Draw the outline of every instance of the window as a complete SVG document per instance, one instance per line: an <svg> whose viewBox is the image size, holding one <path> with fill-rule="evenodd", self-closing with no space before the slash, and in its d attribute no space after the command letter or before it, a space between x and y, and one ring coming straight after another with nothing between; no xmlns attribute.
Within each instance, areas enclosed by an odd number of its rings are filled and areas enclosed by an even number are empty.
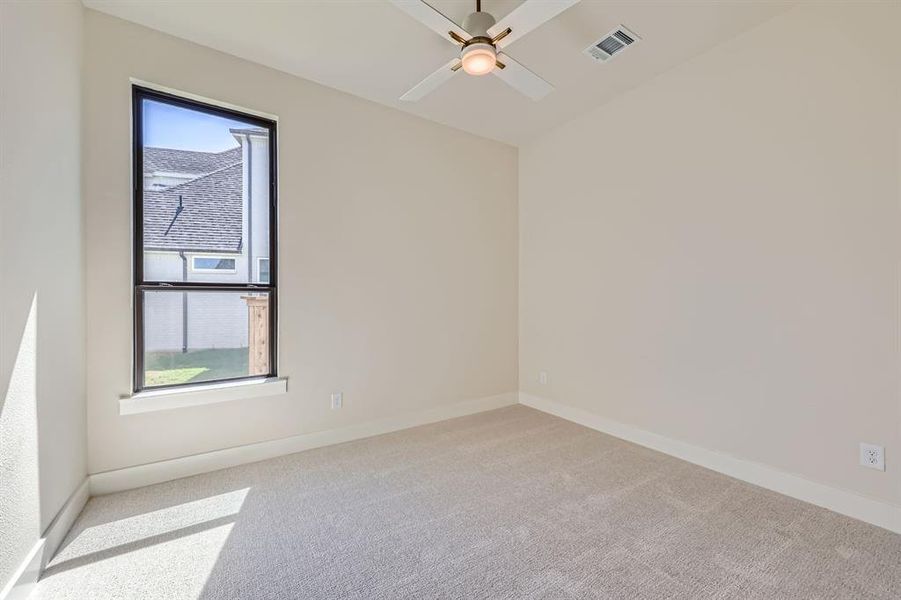
<svg viewBox="0 0 901 600"><path fill-rule="evenodd" d="M222 271L234 273L236 270L236 258L200 256L195 256L192 260L192 267L195 272L212 271Z"/></svg>
<svg viewBox="0 0 901 600"><path fill-rule="evenodd" d="M269 283L269 258L259 258L258 273L258 281L261 283Z"/></svg>
<svg viewBox="0 0 901 600"><path fill-rule="evenodd" d="M134 225L134 289L135 296L134 391L276 375L276 317L277 283L273 269L276 258L276 123L266 119L140 87L133 86Z"/></svg>

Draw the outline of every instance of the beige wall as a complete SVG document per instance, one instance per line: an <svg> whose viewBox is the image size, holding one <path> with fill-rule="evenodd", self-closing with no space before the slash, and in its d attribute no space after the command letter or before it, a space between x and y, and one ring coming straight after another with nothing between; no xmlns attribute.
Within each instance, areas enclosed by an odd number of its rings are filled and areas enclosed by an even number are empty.
<svg viewBox="0 0 901 600"><path fill-rule="evenodd" d="M712 50L520 149L520 389L666 436L772 466L878 499L901 504L901 412L899 402L899 124L901 120L901 7L898 3L804 4ZM859 441L884 444L889 470L884 473L857 466ZM549 372L548 385L537 382L541 370Z"/></svg>
<svg viewBox="0 0 901 600"><path fill-rule="evenodd" d="M0 513L0 590L6 584L58 511L85 476L84 348L82 230L80 182L80 89L82 10L79 2L0 2Z"/></svg>
<svg viewBox="0 0 901 600"><path fill-rule="evenodd" d="M88 327L87 366L90 473L367 421L517 390L517 154L514 148L469 135L99 13L85 11L85 177ZM279 116L280 182L280 374L289 378L288 395L131 416L118 416L118 397L130 391L131 343L130 77ZM339 390L345 393L343 410L330 411L329 394Z"/></svg>

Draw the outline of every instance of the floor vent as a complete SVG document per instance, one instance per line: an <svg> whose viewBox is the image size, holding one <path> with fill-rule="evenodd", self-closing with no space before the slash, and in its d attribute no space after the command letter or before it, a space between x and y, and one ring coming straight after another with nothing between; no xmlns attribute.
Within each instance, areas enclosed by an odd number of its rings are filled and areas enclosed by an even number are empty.
<svg viewBox="0 0 901 600"><path fill-rule="evenodd" d="M583 52L598 62L603 62L608 60L618 53L641 39L635 34L623 26L620 26L603 37L587 48Z"/></svg>

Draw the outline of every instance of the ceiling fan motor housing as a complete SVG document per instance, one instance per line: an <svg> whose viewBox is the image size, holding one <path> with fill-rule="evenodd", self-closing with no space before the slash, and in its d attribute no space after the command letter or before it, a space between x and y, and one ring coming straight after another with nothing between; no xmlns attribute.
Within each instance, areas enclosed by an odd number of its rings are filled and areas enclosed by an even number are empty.
<svg viewBox="0 0 901 600"><path fill-rule="evenodd" d="M485 12L474 12L467 16L462 25L463 29L475 38L483 37L491 39L491 37L488 33L488 29L495 25L496 21L494 17L489 13Z"/></svg>

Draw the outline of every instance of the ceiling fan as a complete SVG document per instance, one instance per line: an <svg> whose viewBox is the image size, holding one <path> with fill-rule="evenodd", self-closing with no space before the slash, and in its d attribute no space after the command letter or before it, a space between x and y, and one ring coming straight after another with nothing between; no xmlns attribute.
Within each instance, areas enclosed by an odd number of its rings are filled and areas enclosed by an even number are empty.
<svg viewBox="0 0 901 600"><path fill-rule="evenodd" d="M498 23L491 14L481 11L481 0L476 0L476 11L467 16L461 27L422 0L391 0L391 2L450 42L461 47L460 55L441 67L403 95L400 100L418 101L448 80L461 69L468 74L478 76L492 73L521 93L534 100L539 100L553 90L552 85L500 50L551 19L580 0L526 0Z"/></svg>

